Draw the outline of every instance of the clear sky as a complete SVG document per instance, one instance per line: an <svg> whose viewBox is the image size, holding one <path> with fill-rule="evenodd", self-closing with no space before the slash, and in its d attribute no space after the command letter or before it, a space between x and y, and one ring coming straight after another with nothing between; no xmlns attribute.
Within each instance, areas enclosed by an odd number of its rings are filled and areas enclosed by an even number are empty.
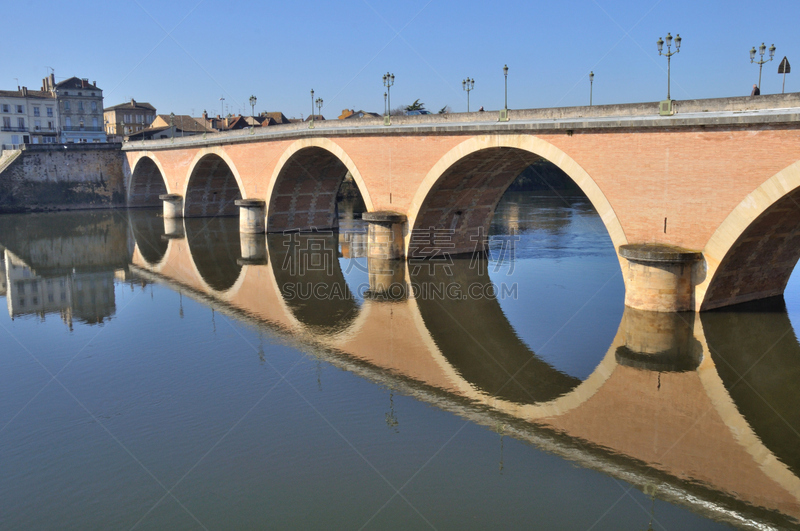
<svg viewBox="0 0 800 531"><path fill-rule="evenodd" d="M758 66L749 62L749 49L763 42L777 46L775 60L763 66L762 94L780 92L782 77L777 74L778 62L786 55L796 71L786 76L786 92L800 91L800 0L758 2L687 0L564 0L557 2L502 0L483 2L468 0L378 0L251 2L208 0L150 0L75 2L29 0L25 2L4 2L0 89L14 89L17 83L37 89L51 66L58 80L76 76L98 81L108 107L133 98L153 104L160 113L219 114L222 96L228 111L250 113L249 95L258 97L256 111L281 111L289 117L307 116L311 109L310 88L325 101L322 114L333 119L345 108L383 112L382 75L390 70L397 77L391 91L392 108L419 99L433 112L448 104L456 113L466 111L466 98L460 82L467 76L476 79L470 107L503 108L503 64L509 64L508 93L510 109L589 104L589 71L594 70L594 104L656 101L666 98L667 59L657 54L656 41L668 32L682 36L681 52L672 58L672 98L683 99L747 95L758 78Z"/></svg>

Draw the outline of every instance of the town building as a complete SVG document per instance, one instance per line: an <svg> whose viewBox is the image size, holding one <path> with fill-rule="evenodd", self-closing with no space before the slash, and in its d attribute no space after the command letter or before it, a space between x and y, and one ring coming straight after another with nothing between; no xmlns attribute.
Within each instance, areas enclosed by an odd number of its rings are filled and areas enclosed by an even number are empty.
<svg viewBox="0 0 800 531"><path fill-rule="evenodd" d="M32 91L23 86L14 91L0 91L0 150L9 149L18 149L21 144L57 143L58 139L57 103L54 93L45 91Z"/></svg>
<svg viewBox="0 0 800 531"><path fill-rule="evenodd" d="M204 125L204 118L196 118L186 115L167 115L161 114L156 116L152 122L150 127L129 135L125 138L130 141L140 140L161 139L191 136L206 133L218 132L214 129Z"/></svg>
<svg viewBox="0 0 800 531"><path fill-rule="evenodd" d="M128 102L116 105L104 109L103 117L106 135L120 141L131 134L142 131L150 126L156 117L156 108L150 104L145 102L138 102L133 98Z"/></svg>
<svg viewBox="0 0 800 531"><path fill-rule="evenodd" d="M55 92L58 107L60 138L60 143L88 143L107 142L103 124L103 101L102 90L96 86L96 82L89 83L87 78L80 79L75 76L55 84L54 73L44 79L43 90Z"/></svg>

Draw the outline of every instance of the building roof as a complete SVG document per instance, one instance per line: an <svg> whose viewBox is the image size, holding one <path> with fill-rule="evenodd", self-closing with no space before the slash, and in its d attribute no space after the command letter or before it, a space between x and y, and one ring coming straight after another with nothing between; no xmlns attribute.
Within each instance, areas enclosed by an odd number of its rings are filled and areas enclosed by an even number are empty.
<svg viewBox="0 0 800 531"><path fill-rule="evenodd" d="M312 116L315 121L325 120L324 116L319 114L314 114L314 115L310 115L303 120L307 122L310 121L312 118Z"/></svg>
<svg viewBox="0 0 800 531"><path fill-rule="evenodd" d="M0 97L15 97L24 98L22 97L45 99L55 99L55 95L50 92L46 91L41 91L27 90L27 96L23 96L23 92L20 88L20 90L10 91L0 90Z"/></svg>
<svg viewBox="0 0 800 531"><path fill-rule="evenodd" d="M174 115L174 124L177 130L188 132L216 132L214 128L207 127L200 123L197 119L187 115ZM166 114L158 114L156 118L165 124L170 124L170 115Z"/></svg>
<svg viewBox="0 0 800 531"><path fill-rule="evenodd" d="M343 118L345 119L369 118L379 118L382 116L376 113L359 110L360 111L355 111L348 115Z"/></svg>
<svg viewBox="0 0 800 531"><path fill-rule="evenodd" d="M138 109L155 111L156 109L150 104L146 102L138 102L132 98L131 101L124 103L104 108L104 111L117 110L131 110Z"/></svg>
<svg viewBox="0 0 800 531"><path fill-rule="evenodd" d="M276 125L292 123L285 116L282 112L261 112L260 116L272 119L273 123L271 121L269 125Z"/></svg>
<svg viewBox="0 0 800 531"><path fill-rule="evenodd" d="M95 85L88 82L88 80L82 79L75 77L70 78L57 83L56 84L56 89L89 89L102 90Z"/></svg>

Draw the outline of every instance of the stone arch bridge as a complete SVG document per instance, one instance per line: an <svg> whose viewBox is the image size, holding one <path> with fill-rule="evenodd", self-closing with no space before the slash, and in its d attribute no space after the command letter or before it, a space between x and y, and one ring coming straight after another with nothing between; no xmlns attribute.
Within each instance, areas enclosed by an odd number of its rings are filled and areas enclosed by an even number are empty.
<svg viewBox="0 0 800 531"><path fill-rule="evenodd" d="M125 145L128 206L164 206L165 217L239 216L243 232L307 231L337 227L336 195L343 178L350 173L368 207L364 219L370 221L370 256L392 259L480 251L495 208L505 190L528 165L542 158L556 165L580 187L597 210L618 253L626 288L626 304L634 308L661 311L704 310L782 294L800 251L800 94L678 102L676 115L658 116L657 104L647 104L510 111L508 121L499 121L494 113L393 117L390 125L380 120L332 121L298 124L180 139L129 143Z"/></svg>

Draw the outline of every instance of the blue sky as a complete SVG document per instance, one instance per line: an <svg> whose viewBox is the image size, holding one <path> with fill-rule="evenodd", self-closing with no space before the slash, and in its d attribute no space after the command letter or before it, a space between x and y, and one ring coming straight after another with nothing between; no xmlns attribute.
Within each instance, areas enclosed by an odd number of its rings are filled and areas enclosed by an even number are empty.
<svg viewBox="0 0 800 531"><path fill-rule="evenodd" d="M800 91L800 42L797 31L800 3L796 0L766 2L658 0L627 2L615 0L531 1L360 0L319 2L251 2L138 0L98 2L17 2L5 5L0 89L13 89L17 83L38 89L50 66L58 79L74 76L95 80L104 91L106 107L134 98L154 104L160 112L219 114L221 95L229 111L250 113L249 96L258 96L256 111L281 111L291 118L310 113L310 88L324 100L323 115L336 118L344 107L383 112L382 75L390 70L397 77L391 95L393 107L420 99L433 112L448 104L456 112L466 111L466 94L460 85L465 76L476 79L470 108L498 109L503 106L503 64L509 64L509 108L525 108L582 105L589 102L589 70L595 71L594 104L658 101L666 97L666 59L657 55L656 41L670 32L684 38L680 53L672 59L672 98L683 99L747 95L758 77L758 66L749 63L749 49L762 43L777 45L776 60L764 66L762 93L781 92L781 77L776 73L779 60L785 55L797 70L787 76L786 91Z"/></svg>

